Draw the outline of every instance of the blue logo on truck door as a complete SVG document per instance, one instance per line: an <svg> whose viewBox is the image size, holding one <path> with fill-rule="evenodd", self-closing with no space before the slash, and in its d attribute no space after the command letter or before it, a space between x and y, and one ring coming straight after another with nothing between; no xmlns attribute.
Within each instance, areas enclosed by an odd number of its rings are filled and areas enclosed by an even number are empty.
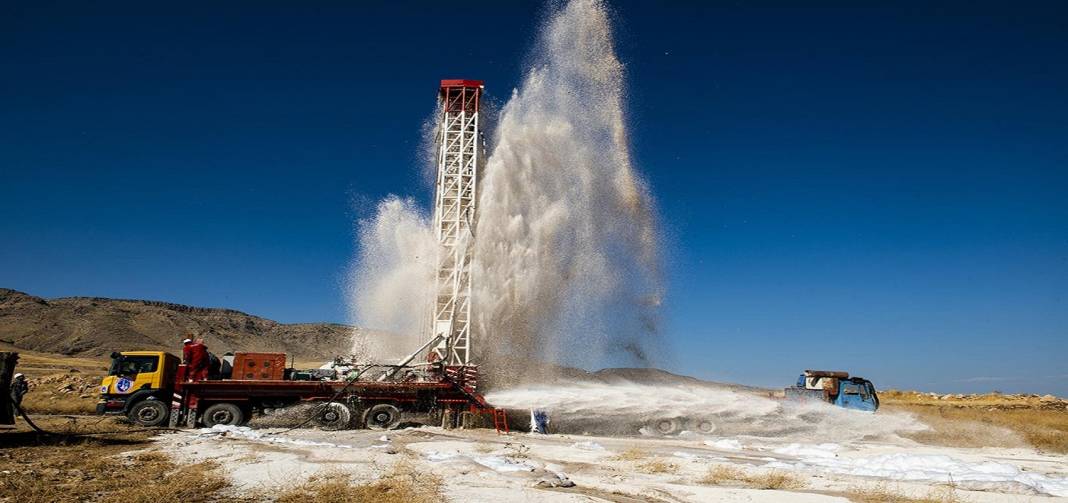
<svg viewBox="0 0 1068 503"><path fill-rule="evenodd" d="M116 383L115 387L118 393L124 393L128 392L131 388L133 383L131 380L124 378L119 378Z"/></svg>

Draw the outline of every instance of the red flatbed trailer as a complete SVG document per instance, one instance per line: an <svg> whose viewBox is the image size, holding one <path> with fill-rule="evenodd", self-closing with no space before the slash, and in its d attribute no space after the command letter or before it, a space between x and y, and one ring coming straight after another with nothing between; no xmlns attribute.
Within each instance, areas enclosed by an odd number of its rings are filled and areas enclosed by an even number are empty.
<svg viewBox="0 0 1068 503"><path fill-rule="evenodd" d="M312 420L326 429L343 429L351 426L378 429L391 429L397 427L403 418L417 416L440 420L445 427L456 426L465 414L492 414L497 431L508 431L503 411L492 408L476 390L477 367L446 367L436 380L383 381L365 380L267 380L227 379L191 381L186 379L186 366L180 365L176 374L170 418L172 425L185 424L191 426L202 424L209 427L219 424L234 425L246 424L254 413L304 403L318 404Z"/></svg>

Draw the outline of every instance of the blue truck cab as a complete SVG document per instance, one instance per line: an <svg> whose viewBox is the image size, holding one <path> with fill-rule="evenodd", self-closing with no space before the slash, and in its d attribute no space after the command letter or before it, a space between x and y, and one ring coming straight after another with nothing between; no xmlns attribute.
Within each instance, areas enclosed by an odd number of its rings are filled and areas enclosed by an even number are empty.
<svg viewBox="0 0 1068 503"><path fill-rule="evenodd" d="M879 407L879 399L874 385L867 379L856 377L849 377L847 372L831 371L806 370L798 379L794 386L785 388L785 396L787 400L802 402L816 401L828 403L844 408L870 412L875 412Z"/></svg>

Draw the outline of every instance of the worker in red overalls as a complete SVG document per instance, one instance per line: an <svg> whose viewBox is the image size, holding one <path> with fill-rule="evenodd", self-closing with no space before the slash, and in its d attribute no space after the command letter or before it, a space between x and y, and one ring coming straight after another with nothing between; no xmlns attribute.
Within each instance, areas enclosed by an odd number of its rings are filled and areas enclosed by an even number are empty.
<svg viewBox="0 0 1068 503"><path fill-rule="evenodd" d="M190 381L197 381L208 379L210 362L208 351L202 339L193 340L188 337L183 341L183 362L187 365L186 378Z"/></svg>

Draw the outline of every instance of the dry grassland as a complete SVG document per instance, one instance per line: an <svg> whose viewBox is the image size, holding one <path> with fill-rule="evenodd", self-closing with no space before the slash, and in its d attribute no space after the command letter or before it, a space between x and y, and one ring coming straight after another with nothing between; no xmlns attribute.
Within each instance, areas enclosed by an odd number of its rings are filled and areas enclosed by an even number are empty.
<svg viewBox="0 0 1068 503"><path fill-rule="evenodd" d="M709 485L738 485L752 488L770 490L784 490L799 489L805 487L805 482L797 476L787 472L776 470L767 471L756 474L749 474L738 468L728 465L714 465L705 476L697 482Z"/></svg>
<svg viewBox="0 0 1068 503"><path fill-rule="evenodd" d="M608 458L611 460L616 461L634 461L647 458L651 455L645 450L638 448L630 448Z"/></svg>
<svg viewBox="0 0 1068 503"><path fill-rule="evenodd" d="M95 408L99 398L99 386L103 373L95 375L88 375L78 372L57 373L29 378L30 389L23 399L22 407L30 414L45 414L78 415L95 414Z"/></svg>
<svg viewBox="0 0 1068 503"><path fill-rule="evenodd" d="M850 500L856 503L959 503L961 500L957 495L954 487L944 486L934 489L922 496L916 497L908 495L885 484L881 484L871 487L850 489L846 495Z"/></svg>
<svg viewBox="0 0 1068 503"><path fill-rule="evenodd" d="M32 351L16 348L8 344L0 343L0 351L13 351L19 353L19 358L16 371L24 374L29 378L33 378L57 373L74 371L87 374L102 375L107 371L110 359L106 358L78 357Z"/></svg>
<svg viewBox="0 0 1068 503"><path fill-rule="evenodd" d="M70 356L17 349L7 344L0 344L0 351L14 351L19 353L19 359L15 371L25 374L30 384L30 391L24 398L23 407L29 414L72 414L76 415L93 414L98 400L98 388L102 377L106 374L109 363L107 358L74 357Z"/></svg>
<svg viewBox="0 0 1068 503"><path fill-rule="evenodd" d="M930 426L931 430L907 435L916 440L927 444L966 447L1014 447L1029 445L1039 450L1056 453L1068 453L1068 412L1060 400L1033 396L994 394L944 398L913 392L881 392L880 397L887 410L900 410L915 414L921 421Z"/></svg>
<svg viewBox="0 0 1068 503"><path fill-rule="evenodd" d="M661 458L656 458L641 464L637 467L642 471L651 474L656 474L667 473L672 474L678 471L679 466L676 464Z"/></svg>
<svg viewBox="0 0 1068 503"><path fill-rule="evenodd" d="M97 397L83 398L79 396L69 397L61 397L27 394L22 405L24 409L30 414L71 415L82 415L95 414L95 408L99 399Z"/></svg>
<svg viewBox="0 0 1068 503"><path fill-rule="evenodd" d="M372 503L440 503L445 500L443 492L443 480L437 475L416 469L410 462L401 461L391 471L378 480L364 483L354 483L349 475L342 473L331 473L314 476L301 485L282 492L276 499L276 503L306 503L312 501L318 503Z"/></svg>
<svg viewBox="0 0 1068 503"><path fill-rule="evenodd" d="M193 503L214 500L216 495L229 484L212 463L197 463L179 467L159 452L146 452L132 455L123 453L148 447L149 433L132 432L103 437L66 437L40 436L22 426L19 430L0 432L0 443L8 447L0 451L0 465L5 466L0 476L0 503L49 503L59 501L82 501L112 503ZM90 431L125 431L128 427L112 421L74 422L56 419L40 419L39 424L48 430L68 433Z"/></svg>

